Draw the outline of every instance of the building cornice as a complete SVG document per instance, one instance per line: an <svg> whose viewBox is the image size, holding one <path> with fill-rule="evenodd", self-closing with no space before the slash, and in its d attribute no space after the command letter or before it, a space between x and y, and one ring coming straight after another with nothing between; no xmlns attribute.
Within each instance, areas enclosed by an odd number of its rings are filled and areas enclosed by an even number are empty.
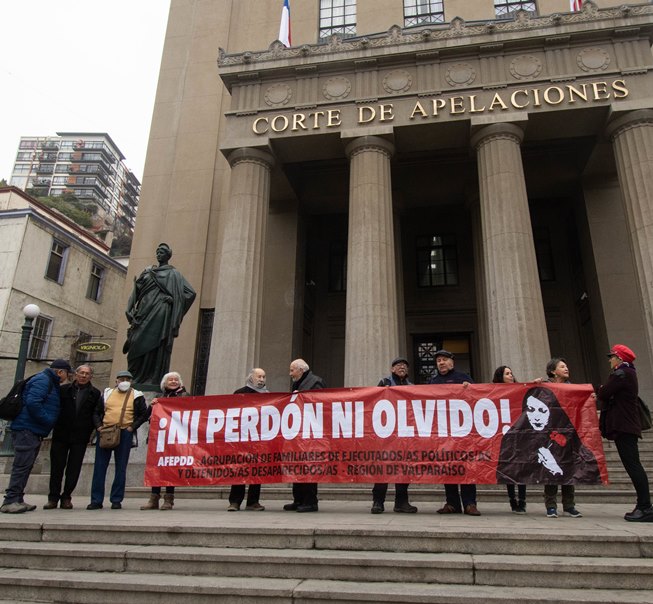
<svg viewBox="0 0 653 604"><path fill-rule="evenodd" d="M549 44L597 36L597 32L601 35L628 36L646 34L649 38L653 37L653 6L647 3L600 9L591 0L587 0L579 13L557 13L536 17L525 11L517 11L514 19L467 23L457 16L447 25L403 29L395 24L387 32L354 38L343 38L338 35L331 36L326 43L306 45L288 48L276 40L265 50L228 54L220 47L218 60L221 76L228 88L244 79L257 79L263 69L277 71L304 69L310 65L367 59L390 62L399 54L414 54L417 59L424 54L436 52L446 54L458 52L465 47L474 47L477 51L514 42L523 46L525 37L529 40L544 40Z"/></svg>

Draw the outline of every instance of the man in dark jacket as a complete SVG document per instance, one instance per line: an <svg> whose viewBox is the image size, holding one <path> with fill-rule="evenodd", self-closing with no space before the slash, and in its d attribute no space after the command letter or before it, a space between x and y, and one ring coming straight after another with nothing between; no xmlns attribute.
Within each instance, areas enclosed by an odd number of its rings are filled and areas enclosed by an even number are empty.
<svg viewBox="0 0 653 604"><path fill-rule="evenodd" d="M44 505L44 509L55 509L59 501L61 509L73 509L71 497L79 478L85 453L94 427L93 418L94 411L101 401L101 392L91 384L93 371L90 365L82 365L76 369L74 382L61 386L61 410L53 431L50 456L51 465L48 502ZM65 479L63 492L60 491L65 470Z"/></svg>
<svg viewBox="0 0 653 604"><path fill-rule="evenodd" d="M383 387L412 385L412 383L408 378L408 361L402 357L397 357L392 361L391 368L391 374L381 379L376 386ZM401 513L416 513L419 509L409 503L408 492L408 483L397 483L395 486L395 496L394 511ZM371 510L371 514L379 514L384 512L384 506L388 485L387 483L376 483L373 488L372 492L373 498L373 504Z"/></svg>
<svg viewBox="0 0 653 604"><path fill-rule="evenodd" d="M441 514L463 513L474 516L480 516L476 503L476 484L445 484L446 504L436 512ZM430 380L430 384L462 384L465 389L473 382L472 378L467 374L454 369L454 354L443 349L435 352L435 358L437 369L436 375Z"/></svg>
<svg viewBox="0 0 653 604"><path fill-rule="evenodd" d="M283 509L287 511L308 512L318 512L318 487L317 483L293 483L293 502L285 505ZM291 389L291 392L306 391L326 388L324 381L318 376L312 373L307 363L302 359L296 359L290 364L289 375L293 381Z"/></svg>
<svg viewBox="0 0 653 604"><path fill-rule="evenodd" d="M270 392L266 387L266 374L264 370L260 368L253 368L248 375L245 386L236 390L233 394L257 394ZM265 507L259 503L261 488L261 484L250 484L247 491L246 511L264 511ZM229 505L226 511L239 511L245 496L246 484L240 484L231 486L229 497Z"/></svg>
<svg viewBox="0 0 653 604"><path fill-rule="evenodd" d="M63 359L55 359L50 366L34 376L27 382L23 391L23 406L20 413L11 423L12 436L15 452L10 479L3 504L0 508L1 513L21 513L35 510L36 506L26 504L23 499L26 485L39 451L43 438L49 434L58 418L60 407L60 399L59 384L68 379L68 374L72 369L69 363Z"/></svg>
<svg viewBox="0 0 653 604"><path fill-rule="evenodd" d="M641 436L641 425L639 413L638 388L637 374L633 362L636 357L632 350L624 345L614 345L608 355L612 371L605 385L601 386L598 392L598 400L605 416L601 418L604 437L614 441L621 460L632 482L637 494L637 502L634 510L624 515L625 521L638 522L653 522L653 509L651 502L648 478L639 458L638 441Z"/></svg>

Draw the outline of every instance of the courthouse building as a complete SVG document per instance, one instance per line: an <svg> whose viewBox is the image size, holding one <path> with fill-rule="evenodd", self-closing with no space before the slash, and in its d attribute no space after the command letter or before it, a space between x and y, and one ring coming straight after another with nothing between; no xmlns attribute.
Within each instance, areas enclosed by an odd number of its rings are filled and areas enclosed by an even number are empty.
<svg viewBox="0 0 653 604"><path fill-rule="evenodd" d="M653 300L653 5L597 0L571 14L568 0L525 2L498 0L291 0L292 47L276 43L282 0L172 0L125 296L133 277L154 261L155 246L162 240L173 246L173 261L199 293L175 343L172 364L198 392L226 393L242 385L250 366L264 366L272 390L288 390L288 361L301 355L331 387L374 385L397 354L407 354L416 383L425 383L434 370L433 351L443 346L455 352L458 367L470 371L477 382L489 381L495 366L509 363L520 381L542 376L549 356L566 356L575 382L601 383L609 370L605 355L612 343L626 343L637 352L643 390L652 394ZM123 357L114 358L114 368L125 366ZM119 340L128 327L122 318Z"/></svg>

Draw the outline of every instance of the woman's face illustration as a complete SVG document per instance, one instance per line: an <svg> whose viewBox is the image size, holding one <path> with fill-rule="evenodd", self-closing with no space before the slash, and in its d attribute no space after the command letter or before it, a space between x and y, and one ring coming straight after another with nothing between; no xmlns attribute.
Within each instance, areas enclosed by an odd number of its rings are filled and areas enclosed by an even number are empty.
<svg viewBox="0 0 653 604"><path fill-rule="evenodd" d="M533 396L529 396L526 405L526 411L528 419L533 429L537 431L541 431L545 429L549 422L550 412L548 407L544 402Z"/></svg>

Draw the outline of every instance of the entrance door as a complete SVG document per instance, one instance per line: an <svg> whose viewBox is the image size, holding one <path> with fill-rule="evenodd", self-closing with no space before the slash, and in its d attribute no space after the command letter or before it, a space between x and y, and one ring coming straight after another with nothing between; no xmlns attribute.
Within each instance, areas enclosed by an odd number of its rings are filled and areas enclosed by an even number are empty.
<svg viewBox="0 0 653 604"><path fill-rule="evenodd" d="M415 365L414 372L414 380L416 384L427 384L437 371L435 360L435 354L437 350L444 349L454 354L455 368L461 371L473 376L470 347L470 334L418 334L413 336L413 356Z"/></svg>

